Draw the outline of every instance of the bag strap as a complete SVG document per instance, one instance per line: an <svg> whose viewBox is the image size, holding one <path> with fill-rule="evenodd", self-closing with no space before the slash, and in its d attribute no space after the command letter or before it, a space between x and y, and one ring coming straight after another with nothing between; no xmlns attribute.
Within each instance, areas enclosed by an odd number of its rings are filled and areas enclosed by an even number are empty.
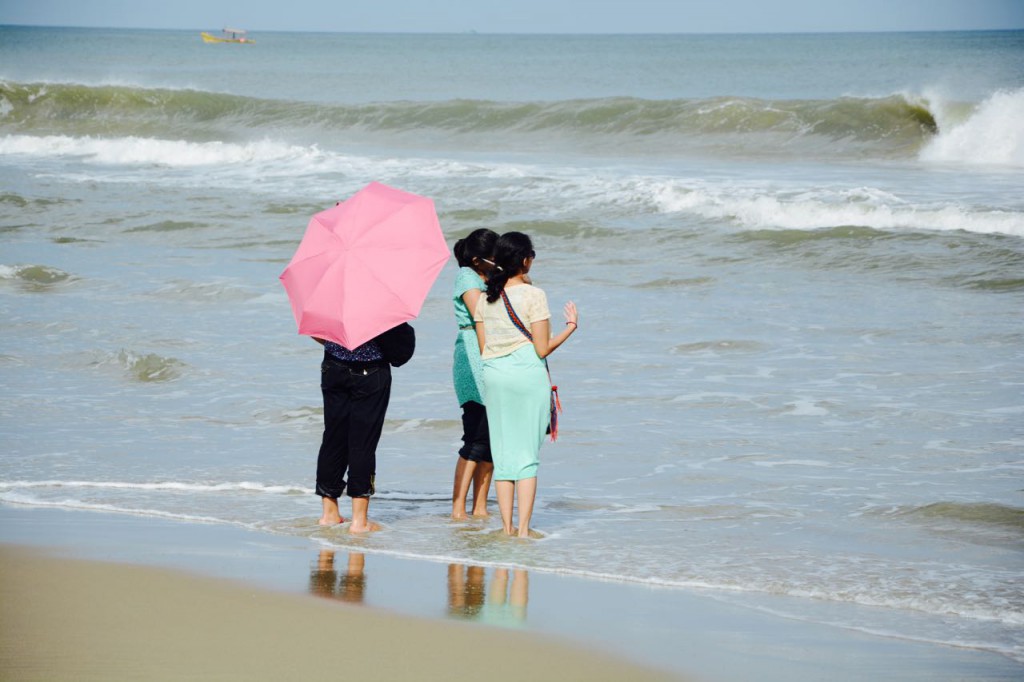
<svg viewBox="0 0 1024 682"><path fill-rule="evenodd" d="M525 335L528 340L533 341L533 337L531 333L518 316L511 304L510 300L504 290L502 290L501 295L506 311L510 318L513 324L521 333Z"/></svg>

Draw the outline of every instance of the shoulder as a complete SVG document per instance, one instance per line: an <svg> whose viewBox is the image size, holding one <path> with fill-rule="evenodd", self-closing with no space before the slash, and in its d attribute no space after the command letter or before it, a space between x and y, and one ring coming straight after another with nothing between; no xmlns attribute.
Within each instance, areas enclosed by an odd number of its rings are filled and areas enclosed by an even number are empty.
<svg viewBox="0 0 1024 682"><path fill-rule="evenodd" d="M473 289L484 289L484 283L482 279L472 268L466 267L461 267L458 272L455 279L455 295L459 296L466 291Z"/></svg>
<svg viewBox="0 0 1024 682"><path fill-rule="evenodd" d="M532 285L528 285L524 287L523 298L527 314L531 321L537 321L549 318L550 314L548 308L546 293L541 289Z"/></svg>
<svg viewBox="0 0 1024 682"><path fill-rule="evenodd" d="M485 284L482 278L476 271L469 267L460 267L457 274L456 279L457 282L465 282L474 284L482 287Z"/></svg>
<svg viewBox="0 0 1024 682"><path fill-rule="evenodd" d="M547 298L544 290L531 284L531 285L524 285L524 295L530 299L528 300L541 300L546 301Z"/></svg>

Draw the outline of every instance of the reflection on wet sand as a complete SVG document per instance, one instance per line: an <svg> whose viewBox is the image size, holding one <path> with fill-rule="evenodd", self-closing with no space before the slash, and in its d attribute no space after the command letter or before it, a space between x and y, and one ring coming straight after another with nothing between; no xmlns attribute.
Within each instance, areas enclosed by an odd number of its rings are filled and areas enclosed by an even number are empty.
<svg viewBox="0 0 1024 682"><path fill-rule="evenodd" d="M494 568L488 588L486 581L486 570L478 566L465 566L461 564L448 564L448 613L453 617L470 620L477 620L492 625L517 626L525 621L529 589L528 572L523 569Z"/></svg>
<svg viewBox="0 0 1024 682"><path fill-rule="evenodd" d="M529 586L528 571L519 569L493 568L488 580L487 571L484 567L452 563L447 566L447 613L449 617L508 627L522 626L526 620ZM361 552L349 552L344 570L340 567L335 550L323 549L311 566L309 577L309 592L314 595L356 604L364 604L366 587L365 554Z"/></svg>
<svg viewBox="0 0 1024 682"><path fill-rule="evenodd" d="M461 564L448 564L448 612L451 617L470 619L477 617L485 602L485 569L477 566L465 566Z"/></svg>
<svg viewBox="0 0 1024 682"><path fill-rule="evenodd" d="M309 591L315 595L333 599L337 599L350 603L364 603L366 579L364 572L365 554L358 552L349 553L345 573L340 575L335 566L335 550L322 550L319 554L317 561L311 568L309 583Z"/></svg>

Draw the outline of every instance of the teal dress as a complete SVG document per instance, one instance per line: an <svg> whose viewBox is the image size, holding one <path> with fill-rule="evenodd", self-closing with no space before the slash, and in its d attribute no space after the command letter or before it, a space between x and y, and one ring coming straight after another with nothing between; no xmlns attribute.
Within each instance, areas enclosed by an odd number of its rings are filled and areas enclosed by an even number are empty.
<svg viewBox="0 0 1024 682"><path fill-rule="evenodd" d="M463 294L472 289L485 290L485 282L471 267L461 267L456 277L453 292L453 300L456 321L459 327L455 344L453 362L453 381L459 405L464 405L468 402L485 403L482 394L482 365L477 337L475 330L472 311L468 310L462 298Z"/></svg>

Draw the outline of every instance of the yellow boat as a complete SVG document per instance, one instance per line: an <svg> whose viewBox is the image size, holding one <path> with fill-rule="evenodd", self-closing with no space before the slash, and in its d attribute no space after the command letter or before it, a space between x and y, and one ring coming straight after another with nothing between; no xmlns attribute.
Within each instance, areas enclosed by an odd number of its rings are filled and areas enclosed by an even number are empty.
<svg viewBox="0 0 1024 682"><path fill-rule="evenodd" d="M213 35L207 32L201 32L201 37L205 43L235 43L254 44L254 40L246 37L246 30L226 28L222 30L222 36Z"/></svg>

